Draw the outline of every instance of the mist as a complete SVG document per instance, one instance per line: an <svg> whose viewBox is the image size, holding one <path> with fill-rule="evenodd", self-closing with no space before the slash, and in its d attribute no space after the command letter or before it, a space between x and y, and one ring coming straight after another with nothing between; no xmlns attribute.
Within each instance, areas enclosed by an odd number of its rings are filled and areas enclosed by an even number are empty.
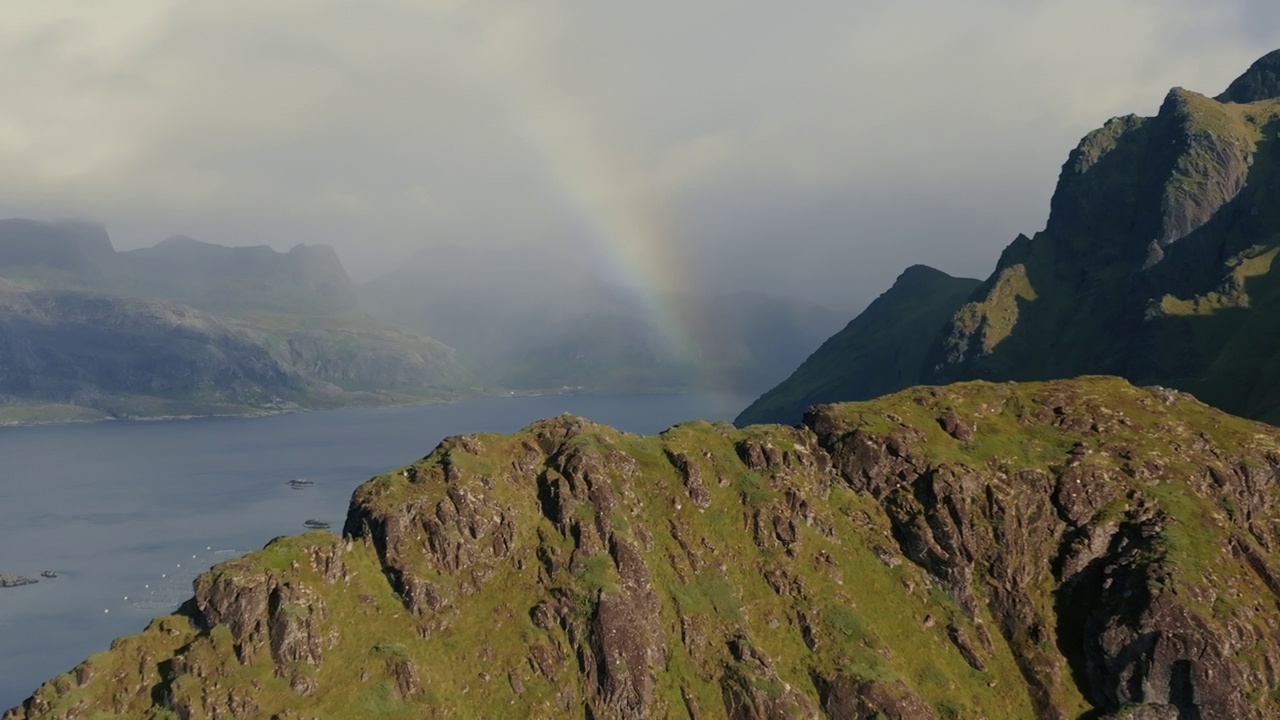
<svg viewBox="0 0 1280 720"><path fill-rule="evenodd" d="M1012 237L1042 228L1059 167L1080 136L1116 114L1152 114L1174 84L1214 95L1275 44L1280 9L1255 0L1213 4L1172 1L822 3L654 2L635 7L583 2L218 2L136 1L127 12L74 2L6 3L0 76L7 98L0 115L0 216L82 218L105 224L118 249L145 247L177 233L224 245L330 243L355 281L377 278L424 248L455 244L491 251L522 244L575 259L612 283L638 282L618 244L626 242L683 269L680 282L722 292L764 288L851 313L884 290L902 268L919 261L959 275L983 276Z"/></svg>

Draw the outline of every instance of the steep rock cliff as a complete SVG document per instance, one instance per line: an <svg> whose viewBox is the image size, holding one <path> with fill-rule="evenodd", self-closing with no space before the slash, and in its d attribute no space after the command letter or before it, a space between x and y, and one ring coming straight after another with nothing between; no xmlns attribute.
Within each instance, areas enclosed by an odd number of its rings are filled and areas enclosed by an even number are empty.
<svg viewBox="0 0 1280 720"><path fill-rule="evenodd" d="M1261 59L1216 100L1178 87L1169 92L1155 117L1119 116L1084 137L1063 165L1045 229L1031 237L1019 236L1004 250L989 278L938 321L913 314L919 308L934 305L929 293L904 294L888 315L874 305L863 314L897 330L844 343L842 351L811 357L786 382L765 394L738 422L797 422L807 404L864 399L919 383L940 384L968 379L1039 380L1088 374L1115 374L1139 384L1157 383L1181 389L1229 412L1280 424L1280 290L1274 260L1280 249L1280 144L1280 87L1275 84L1280 51ZM904 357L907 361L886 367L882 357ZM928 346L921 360L915 359L921 344Z"/></svg>

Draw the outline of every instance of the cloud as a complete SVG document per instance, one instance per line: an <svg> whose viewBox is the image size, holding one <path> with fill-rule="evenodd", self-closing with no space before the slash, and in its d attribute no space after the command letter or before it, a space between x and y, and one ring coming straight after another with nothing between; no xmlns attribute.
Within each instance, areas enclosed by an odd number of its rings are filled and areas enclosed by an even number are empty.
<svg viewBox="0 0 1280 720"><path fill-rule="evenodd" d="M1215 94L1275 42L1280 11L1259 0L1204 5L1186 0L803 2L789 4L719 0L633 4L539 0L520 2L302 0L191 2L132 0L127 14L109 3L3 1L6 22L0 30L0 199L4 213L39 217L80 216L103 220L123 247L149 244L176 232L227 244L329 242L358 276L370 276L433 242L538 243L575 253L605 252L614 232L673 246L659 257L683 257L706 283L771 285L852 306L873 297L906 264L927 261L957 273L982 274L1013 235L1042 227L1059 166L1080 136L1114 114L1153 112L1173 84Z"/></svg>

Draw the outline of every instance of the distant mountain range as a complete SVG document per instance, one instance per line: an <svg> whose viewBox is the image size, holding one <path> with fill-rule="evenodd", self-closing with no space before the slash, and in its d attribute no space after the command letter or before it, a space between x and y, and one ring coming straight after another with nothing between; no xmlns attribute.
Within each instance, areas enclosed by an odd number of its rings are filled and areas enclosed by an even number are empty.
<svg viewBox="0 0 1280 720"><path fill-rule="evenodd" d="M85 223L50 223L12 219L0 223L0 420L23 421L263 412L295 408L437 399L454 396L470 379L450 348L418 333L376 322L357 311L354 287L330 247L300 245L283 254L266 247L229 248L182 238L169 239L152 248L117 253L103 228Z"/></svg>
<svg viewBox="0 0 1280 720"><path fill-rule="evenodd" d="M356 303L354 288L332 248L322 245L298 245L285 254L266 247L226 247L177 236L163 241L153 247L121 252L115 251L104 227L82 222L43 222L21 219L0 219L0 277L29 288L89 292L179 302L206 310L235 314L275 311L316 315L355 310Z"/></svg>
<svg viewBox="0 0 1280 720"><path fill-rule="evenodd" d="M329 246L298 245L283 254L268 247L226 247L177 236L145 249L116 252L104 228L88 223L0 219L0 422L272 412L287 409L441 400L474 393L518 391L636 392L714 388L757 391L778 381L839 324L837 315L820 307L766 295L703 297L692 294L672 304L687 314L678 321L695 329L695 348L670 348L638 294L602 283L585 271L529 247L485 254L449 245L420 254L389 275L357 287Z"/></svg>
<svg viewBox="0 0 1280 720"><path fill-rule="evenodd" d="M736 422L798 422L805 407L816 403L864 399L920 383L937 384L965 379L1036 380L1097 373L1119 375L1141 384L1160 384L1182 389L1229 412L1280 424L1280 266L1274 263L1280 244L1280 50L1263 57L1216 99L1175 87L1154 117L1127 116L1113 119L1084 138L1063 166L1046 228L1032 237L1020 236L1005 250L986 282L953 278L925 267L912 268L850 324L826 342L788 378L744 411Z"/></svg>

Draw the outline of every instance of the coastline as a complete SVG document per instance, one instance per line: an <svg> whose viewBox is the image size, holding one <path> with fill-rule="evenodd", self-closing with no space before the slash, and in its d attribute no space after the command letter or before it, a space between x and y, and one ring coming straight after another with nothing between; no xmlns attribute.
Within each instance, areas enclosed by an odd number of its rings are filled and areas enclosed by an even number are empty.
<svg viewBox="0 0 1280 720"><path fill-rule="evenodd" d="M472 392L456 393L451 396L419 397L401 395L382 397L375 393L352 393L353 397L344 400L328 398L323 402L306 405L292 402L276 407L253 408L245 406L235 409L225 408L208 412L165 413L129 413L109 414L91 407L59 404L25 405L0 405L0 429L113 422L154 422L225 418L258 418L332 410L365 408L376 409L433 405L447 405L474 399L526 398L564 396L692 394L709 391L701 388L676 387L640 388L590 388L580 386L521 390L500 389L482 390L472 387ZM29 416L22 417L22 408L30 408ZM14 413L19 417L3 418L6 413ZM65 413L67 417L40 417ZM166 402L159 398L145 398L153 401Z"/></svg>

